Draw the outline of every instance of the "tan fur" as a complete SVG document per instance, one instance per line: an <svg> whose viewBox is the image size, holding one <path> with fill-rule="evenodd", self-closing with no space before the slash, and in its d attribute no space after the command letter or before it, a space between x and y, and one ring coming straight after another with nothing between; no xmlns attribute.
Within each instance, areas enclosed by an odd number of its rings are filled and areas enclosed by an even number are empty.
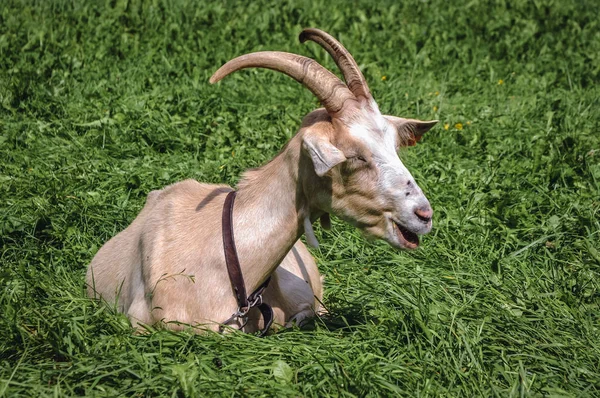
<svg viewBox="0 0 600 398"><path fill-rule="evenodd" d="M237 306L225 265L221 232L221 211L226 194L232 188L222 185L202 184L193 180L187 180L150 193L143 209L130 226L107 242L98 252L91 263L87 274L88 292L90 296L101 297L109 303L118 302L118 308L130 318L134 326L139 323L151 325L160 322L173 329L180 329L188 325L216 330L219 323L229 318ZM252 291L269 275L273 274L272 280L263 297L274 309L276 323L283 325L292 321L301 323L319 311L322 297L322 282L315 261L303 244L298 239L303 232L302 219L309 206L297 182L300 147L299 138L290 142L272 162L258 169L247 172L240 183L234 209L234 234L248 293ZM245 330L252 331L260 326L260 322L250 322Z"/></svg>

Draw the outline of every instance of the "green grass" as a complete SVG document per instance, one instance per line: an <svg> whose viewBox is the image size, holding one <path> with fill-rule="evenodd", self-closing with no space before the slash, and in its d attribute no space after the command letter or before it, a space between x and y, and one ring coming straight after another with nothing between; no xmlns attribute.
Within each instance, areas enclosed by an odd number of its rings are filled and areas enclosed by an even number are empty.
<svg viewBox="0 0 600 398"><path fill-rule="evenodd" d="M285 1L280 2L114 1L6 1L0 3L0 395L195 396L526 396L583 397L600 395L600 18L600 6L596 0L480 1L333 2ZM325 302L333 316L315 322L314 330L286 330L262 339L242 333L198 335L162 331L134 336L125 317L85 296L84 271L98 247L133 220L149 191L186 178L234 184L243 170L269 161L295 132L303 116L319 105L307 90L282 74L261 70L239 72L213 87L207 78L225 61L253 50L284 50L312 56L334 71L334 63L314 44L300 45L296 35L307 26L319 27L335 35L351 50L363 70L382 111L395 115L442 120L419 145L403 152L402 157L435 208L434 229L416 252L397 252L380 242L365 242L359 232L335 220L332 232L316 230L322 248L313 252L326 279Z"/></svg>

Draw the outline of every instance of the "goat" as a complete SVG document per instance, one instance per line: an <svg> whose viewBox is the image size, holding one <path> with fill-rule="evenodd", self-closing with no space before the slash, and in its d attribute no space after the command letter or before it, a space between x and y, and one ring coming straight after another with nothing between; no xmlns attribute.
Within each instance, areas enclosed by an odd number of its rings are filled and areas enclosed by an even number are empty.
<svg viewBox="0 0 600 398"><path fill-rule="evenodd" d="M422 121L382 115L370 92L363 75L349 52L333 37L319 29L305 29L300 36L301 42L311 40L322 46L333 58L343 74L346 84L314 60L290 53L269 51L246 54L224 64L209 80L213 83L238 70L252 67L267 68L284 73L306 86L324 106L306 115L299 130L276 157L261 167L246 172L237 187L237 198L233 209L236 244L246 286L250 292L272 275L272 281L262 297L273 306L275 324L302 323L320 311L322 281L314 259L299 239L305 232L308 243L317 244L311 224L319 218L325 226L333 214L361 230L368 236L385 240L396 249L415 249L419 244L418 236L431 231L433 211L428 201L396 153L400 147L413 145L438 121ZM127 315L134 326L163 322L166 327L179 330L190 324L200 330L216 329L237 307L225 264L221 231L221 213L226 194L232 190L229 186L204 184L192 180L186 180L149 193L145 206L132 224L101 247L89 266L86 278L89 296L100 296L109 303L118 302L118 309ZM256 310L248 324L236 326L248 332L256 331L262 322Z"/></svg>

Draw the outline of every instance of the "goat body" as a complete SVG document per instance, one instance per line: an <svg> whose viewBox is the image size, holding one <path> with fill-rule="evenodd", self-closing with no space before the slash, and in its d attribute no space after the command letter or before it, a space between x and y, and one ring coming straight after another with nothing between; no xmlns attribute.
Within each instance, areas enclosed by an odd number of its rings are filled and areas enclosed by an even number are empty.
<svg viewBox="0 0 600 398"><path fill-rule="evenodd" d="M130 226L107 242L95 256L88 270L87 276L89 296L99 295L109 302L118 302L118 308L127 315L135 326L139 323L151 325L161 321L174 330L191 325L214 330L236 310L237 305L224 262L221 229L221 213L225 196L232 188L222 185L202 184L194 180L185 180L149 194L145 206ZM251 172L249 179L258 183L242 183L234 209L234 230L251 232L236 234L236 244L247 286L251 292L272 272L272 279L262 298L274 308L274 323L282 325L293 322L301 323L318 312L322 293L322 283L315 261L302 242L298 240L300 231L298 225L287 218L295 209L283 206L285 202L276 189L281 186L276 162L263 169ZM257 310L252 310L245 331L253 331L262 327ZM265 262L277 265L275 271L262 269ZM257 199L256 191L262 192Z"/></svg>

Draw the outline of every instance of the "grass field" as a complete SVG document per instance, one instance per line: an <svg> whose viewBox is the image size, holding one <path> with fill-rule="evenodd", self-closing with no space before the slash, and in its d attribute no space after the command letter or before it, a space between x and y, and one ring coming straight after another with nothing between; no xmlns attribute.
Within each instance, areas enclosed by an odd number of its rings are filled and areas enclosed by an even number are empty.
<svg viewBox="0 0 600 398"><path fill-rule="evenodd" d="M596 0L474 1L317 1L244 2L222 1L4 1L0 3L0 396L369 396L523 396L584 397L600 395L600 21L600 5ZM235 184L243 170L268 162L295 132L303 116L319 105L310 92L286 76L263 70L241 71L212 87L207 80L217 67L237 55L258 50L284 50L310 56L336 72L335 65L318 45L298 43L298 32L309 26L322 28L339 38L358 60L383 113L441 121L419 145L400 154L435 209L434 228L416 252L396 252L383 243L366 241L359 232L334 219L332 231L316 230L322 248L313 252L326 279L325 304L333 315L316 321L313 330L288 329L262 339L242 333L198 335L160 331L134 336L125 317L85 296L84 277L87 265L101 244L132 222L149 191L186 178Z"/></svg>

